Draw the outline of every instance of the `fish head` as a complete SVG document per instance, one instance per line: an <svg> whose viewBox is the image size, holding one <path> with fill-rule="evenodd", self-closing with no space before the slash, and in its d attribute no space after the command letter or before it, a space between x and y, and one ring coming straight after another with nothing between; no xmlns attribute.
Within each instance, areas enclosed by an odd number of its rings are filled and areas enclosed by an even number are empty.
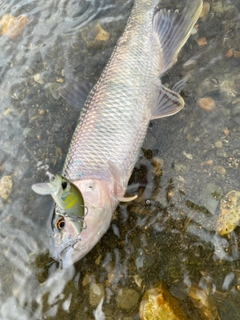
<svg viewBox="0 0 240 320"><path fill-rule="evenodd" d="M51 225L51 235L50 255L56 260L60 262L61 267L65 268L71 265L85 256L98 242L108 229L110 225L113 213L118 203L117 199L112 194L104 181L95 179L82 179L84 180L73 181L74 185L80 190L84 200L85 205L84 207L85 211L82 226L80 219L79 221L72 216L66 215L55 207L53 214ZM76 224L79 224L80 229L76 229Z"/></svg>

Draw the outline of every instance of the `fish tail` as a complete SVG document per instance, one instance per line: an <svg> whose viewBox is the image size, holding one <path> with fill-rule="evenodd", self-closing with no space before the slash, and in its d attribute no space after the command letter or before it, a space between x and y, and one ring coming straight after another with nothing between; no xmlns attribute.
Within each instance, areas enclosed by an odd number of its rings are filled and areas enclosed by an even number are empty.
<svg viewBox="0 0 240 320"><path fill-rule="evenodd" d="M153 27L154 31L158 34L159 38L161 54L162 64L162 68L161 73L162 73L169 69L177 60L178 53L189 37L192 29L198 19L202 9L202 0L188 0L182 12L180 14L178 10L172 12L169 10L163 9L158 12L154 15L153 23Z"/></svg>

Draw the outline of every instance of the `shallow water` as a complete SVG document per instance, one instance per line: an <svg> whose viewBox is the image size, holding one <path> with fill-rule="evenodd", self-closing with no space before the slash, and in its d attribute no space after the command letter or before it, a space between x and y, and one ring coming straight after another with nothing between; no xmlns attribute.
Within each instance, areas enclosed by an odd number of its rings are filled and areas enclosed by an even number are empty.
<svg viewBox="0 0 240 320"><path fill-rule="evenodd" d="M90 1L57 0L43 1L4 1L0 3L0 17L9 13L13 16L26 15L28 20L21 35L12 40L6 35L0 37L1 54L0 59L0 122L0 177L10 175L13 180L13 188L8 200L0 200L1 217L0 240L1 245L0 260L0 319L94 319L93 311L97 308L98 299L93 299L94 284L103 284L94 288L105 292L103 310L107 319L138 319L139 302L144 292L162 279L178 300L189 319L239 319L240 286L239 239L239 227L228 236L222 237L216 234L216 223L220 200L229 191L239 189L240 131L240 72L240 11L238 0L210 2L210 11L199 21L198 28L181 51L177 64L164 76L163 81L170 87L183 78L188 80L181 93L186 101L185 108L176 116L151 122L141 154L130 181L129 192L140 194L137 200L127 205L121 204L114 215L111 227L98 245L83 259L67 270L58 270L58 264L48 256L48 232L47 227L52 203L50 198L37 196L31 190L31 184L46 179L46 171L60 173L77 120L80 111L68 106L59 96L58 89L65 82L77 81L96 82L123 30L134 1L121 0L116 3L112 0ZM134 289L139 295L129 309L124 309L118 299L122 289ZM203 291L207 296L204 307L189 298L190 289ZM111 35L109 39L94 41L98 30L97 23ZM200 109L198 100L204 97L210 97L206 107ZM171 7L175 1L162 1L161 6ZM210 101L214 101L215 106L210 108ZM196 41L203 38L202 45ZM100 319L99 311L95 317Z"/></svg>

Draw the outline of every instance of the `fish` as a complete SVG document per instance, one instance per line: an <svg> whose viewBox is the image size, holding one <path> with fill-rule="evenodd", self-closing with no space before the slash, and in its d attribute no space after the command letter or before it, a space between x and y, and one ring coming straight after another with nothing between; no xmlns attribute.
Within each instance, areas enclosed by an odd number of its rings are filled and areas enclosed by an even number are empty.
<svg viewBox="0 0 240 320"><path fill-rule="evenodd" d="M75 231L72 221L66 216L62 215L64 222L64 228L59 229L55 222L56 208L53 212L52 233L50 252L51 256L60 263L62 268L67 268L84 257L99 241L108 230L114 212L121 201L133 201L137 195L126 197L125 193L127 186L146 134L150 120L157 119L173 115L180 111L184 105L184 100L179 94L163 86L160 78L177 60L178 53L189 37L194 26L200 15L202 8L202 0L188 0L182 12L163 9L156 11L158 0L135 0L132 10L124 31L117 43L110 58L99 79L86 97L86 85L77 88L63 87L61 94L70 104L79 106L81 100L85 100L80 112L80 116L70 144L62 172L62 176L76 186L81 193L84 200L84 226L79 234Z"/></svg>

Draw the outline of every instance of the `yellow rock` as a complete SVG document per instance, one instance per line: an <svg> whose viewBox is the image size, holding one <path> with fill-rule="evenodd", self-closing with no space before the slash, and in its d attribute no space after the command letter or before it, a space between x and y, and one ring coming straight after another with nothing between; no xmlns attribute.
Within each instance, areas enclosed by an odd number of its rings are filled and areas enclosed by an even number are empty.
<svg viewBox="0 0 240 320"><path fill-rule="evenodd" d="M24 27L28 20L27 16L23 15L21 15L17 17L12 16L9 14L5 14L0 20L0 35L4 35L8 36L11 40L13 40L17 37L21 35Z"/></svg>
<svg viewBox="0 0 240 320"><path fill-rule="evenodd" d="M163 282L156 285L151 289L148 290L144 295L140 305L139 315L141 320L187 320L187 318L176 299L170 294L167 288Z"/></svg>
<svg viewBox="0 0 240 320"><path fill-rule="evenodd" d="M95 25L94 29L96 33L96 36L95 41L108 41L110 37L110 34L101 27L99 23Z"/></svg>
<svg viewBox="0 0 240 320"><path fill-rule="evenodd" d="M98 22L94 27L93 29L86 28L83 30L81 32L83 38L86 43L87 47L91 48L97 46L103 42L105 42L109 40L110 36L110 34L102 28L100 24Z"/></svg>
<svg viewBox="0 0 240 320"><path fill-rule="evenodd" d="M0 197L4 199L5 201L8 198L12 191L12 177L10 176L3 176L0 181Z"/></svg>
<svg viewBox="0 0 240 320"><path fill-rule="evenodd" d="M220 206L220 210L216 226L217 231L220 235L224 235L228 234L235 229L238 225L240 218L240 192L238 191L233 190L229 192L228 192L225 197L221 200Z"/></svg>

